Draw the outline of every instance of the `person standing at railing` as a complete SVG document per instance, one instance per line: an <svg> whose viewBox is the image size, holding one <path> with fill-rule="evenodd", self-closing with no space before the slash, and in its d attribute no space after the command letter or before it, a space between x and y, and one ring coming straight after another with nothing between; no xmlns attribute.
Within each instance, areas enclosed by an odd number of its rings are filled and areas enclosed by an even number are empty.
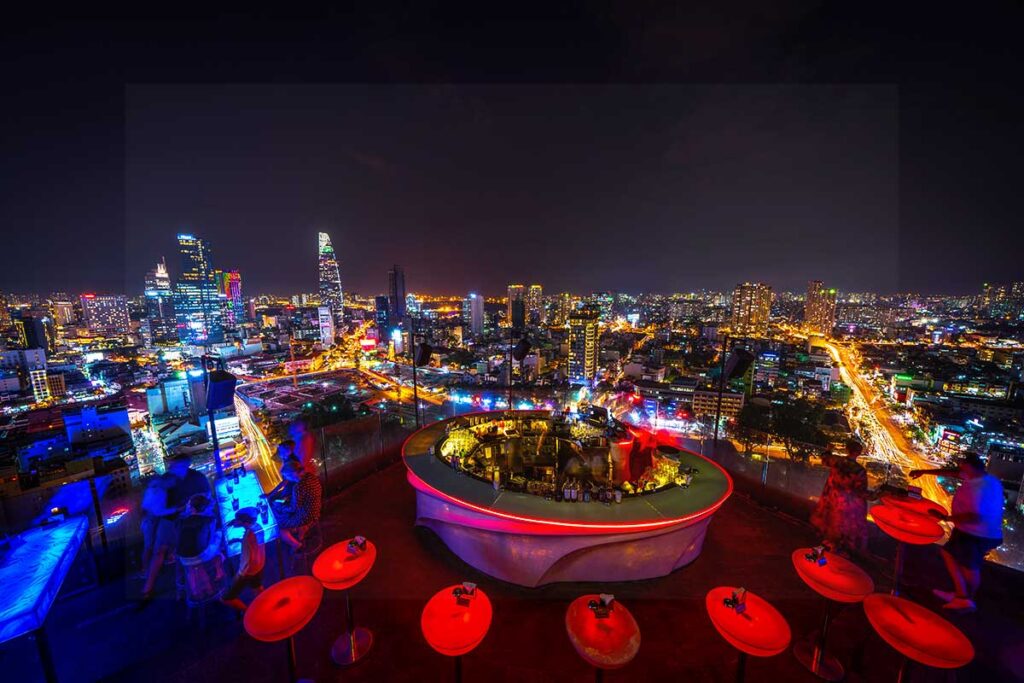
<svg viewBox="0 0 1024 683"><path fill-rule="evenodd" d="M954 523L954 528L947 543L940 552L954 585L954 592L932 590L935 595L944 601L944 609L968 612L975 611L974 597L980 585L982 564L987 553L1002 544L1002 532L1004 501L1002 486L997 478L987 473L981 456L975 453L966 453L956 468L925 470L913 470L908 474L913 480L925 474L960 478L962 483L953 497L950 514L929 513L938 518Z"/></svg>
<svg viewBox="0 0 1024 683"><path fill-rule="evenodd" d="M866 469L856 461L863 451L862 442L850 439L846 445L846 457L825 453L821 460L831 470L817 505L811 516L811 522L821 533L824 541L833 551L842 554L866 551L868 530L867 517L867 502L870 496Z"/></svg>

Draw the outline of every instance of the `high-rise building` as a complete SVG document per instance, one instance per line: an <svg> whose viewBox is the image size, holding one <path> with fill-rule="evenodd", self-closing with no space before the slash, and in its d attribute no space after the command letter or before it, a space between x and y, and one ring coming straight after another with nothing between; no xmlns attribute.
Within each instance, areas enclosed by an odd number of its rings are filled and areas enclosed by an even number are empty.
<svg viewBox="0 0 1024 683"><path fill-rule="evenodd" d="M20 348L27 349L34 349L39 348L44 349L47 353L51 353L55 350L56 344L55 326L52 317L42 312L36 311L23 312L13 320Z"/></svg>
<svg viewBox="0 0 1024 683"><path fill-rule="evenodd" d="M320 232L318 236L318 274L320 303L331 308L335 321L342 322L344 311L344 297L340 277L340 271L338 261L328 233Z"/></svg>
<svg viewBox="0 0 1024 683"><path fill-rule="evenodd" d="M470 292L463 302L463 324L467 326L473 336L478 336L483 334L484 324L484 297L474 292Z"/></svg>
<svg viewBox="0 0 1024 683"><path fill-rule="evenodd" d="M0 331L10 328L12 324L12 319L10 314L8 298L0 291Z"/></svg>
<svg viewBox="0 0 1024 683"><path fill-rule="evenodd" d="M318 314L318 322L321 345L325 348L335 345L335 327L332 309L328 306L321 306L317 308Z"/></svg>
<svg viewBox="0 0 1024 683"><path fill-rule="evenodd" d="M525 312L526 308L525 299L525 289L523 285L519 284L509 284L507 290L506 325L510 325L513 327L523 327L525 320Z"/></svg>
<svg viewBox="0 0 1024 683"><path fill-rule="evenodd" d="M144 283L145 315L142 327L142 333L146 347L158 342L172 342L177 340L177 326L173 306L173 292L169 273L165 263L163 259L151 270L147 272Z"/></svg>
<svg viewBox="0 0 1024 683"><path fill-rule="evenodd" d="M50 399L49 386L47 380L47 372L45 368L35 369L29 371L29 379L31 388L33 393L33 397L36 402L41 402Z"/></svg>
<svg viewBox="0 0 1024 683"><path fill-rule="evenodd" d="M175 286L174 307L179 339L185 344L200 345L222 342L224 338L219 293L212 266L209 247L204 241L189 234L178 234L178 242L181 259L181 270Z"/></svg>
<svg viewBox="0 0 1024 683"><path fill-rule="evenodd" d="M526 296L526 316L529 323L533 325L538 325L543 324L544 320L543 287L537 283L529 286Z"/></svg>
<svg viewBox="0 0 1024 683"><path fill-rule="evenodd" d="M389 332L392 326L391 321L389 296L383 295L379 295L375 297L375 322L377 327L382 333L380 338L384 339Z"/></svg>
<svg viewBox="0 0 1024 683"><path fill-rule="evenodd" d="M406 289L404 271L402 267L394 264L388 274L390 319L393 325L401 324L406 315Z"/></svg>
<svg viewBox="0 0 1024 683"><path fill-rule="evenodd" d="M61 327L73 325L76 321L76 317L74 309L74 302L64 299L55 299L51 301L51 308L55 323Z"/></svg>
<svg viewBox="0 0 1024 683"><path fill-rule="evenodd" d="M572 296L569 292L563 292L558 297L555 316L555 324L559 325L563 325L567 324L573 307Z"/></svg>
<svg viewBox="0 0 1024 683"><path fill-rule="evenodd" d="M236 270L228 271L217 270L214 275L218 285L218 292L220 299L224 323L227 327L236 328L244 322L246 310L242 294L242 284L240 272Z"/></svg>
<svg viewBox="0 0 1024 683"><path fill-rule="evenodd" d="M577 383L584 383L592 381L596 377L598 365L599 308L588 305L572 311L569 317L569 343L568 374L570 382Z"/></svg>
<svg viewBox="0 0 1024 683"><path fill-rule="evenodd" d="M772 290L769 285L762 283L741 283L732 292L732 313L731 324L733 335L761 335L766 334L772 300Z"/></svg>
<svg viewBox="0 0 1024 683"><path fill-rule="evenodd" d="M825 288L823 282L818 280L812 280L808 284L804 308L805 325L809 331L825 335L830 335L835 323L836 300L837 292L835 288Z"/></svg>
<svg viewBox="0 0 1024 683"><path fill-rule="evenodd" d="M113 336L128 333L130 328L130 318L127 297L123 295L99 295L90 293L81 295L80 299L82 308L84 321L90 332L94 334Z"/></svg>

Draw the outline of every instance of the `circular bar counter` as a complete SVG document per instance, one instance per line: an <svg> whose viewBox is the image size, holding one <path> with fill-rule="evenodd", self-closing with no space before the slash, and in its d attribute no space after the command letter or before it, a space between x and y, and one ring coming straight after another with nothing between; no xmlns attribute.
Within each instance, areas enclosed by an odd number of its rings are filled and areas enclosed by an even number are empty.
<svg viewBox="0 0 1024 683"><path fill-rule="evenodd" d="M672 463L694 472L686 487L670 484L642 494L624 495L619 502L564 502L531 493L506 490L450 465L436 454L456 422L474 418L478 426L482 420L548 419L553 415L545 411L498 411L457 417L431 424L410 435L402 449L408 480L417 494L417 525L432 529L457 556L477 569L501 580L530 587L556 582L637 580L663 576L693 561L699 555L710 518L732 493L732 480L721 467L699 454L673 448ZM634 427L627 427L632 439L655 442L654 435ZM616 467L608 455L608 470Z"/></svg>

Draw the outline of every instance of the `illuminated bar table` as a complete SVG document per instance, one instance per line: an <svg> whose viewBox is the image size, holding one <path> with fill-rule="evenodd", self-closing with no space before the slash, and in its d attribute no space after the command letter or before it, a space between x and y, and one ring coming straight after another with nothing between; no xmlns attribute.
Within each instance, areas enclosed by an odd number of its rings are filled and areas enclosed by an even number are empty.
<svg viewBox="0 0 1024 683"><path fill-rule="evenodd" d="M735 680L739 683L745 680L746 656L767 657L778 655L789 647L791 640L791 632L788 622L772 605L759 596L749 591L744 592L740 602L736 599L742 589L730 586L720 586L709 591L706 596L706 609L714 627L727 642L739 651Z"/></svg>
<svg viewBox="0 0 1024 683"><path fill-rule="evenodd" d="M278 527L273 511L263 497L264 492L255 473L250 470L239 476L239 483L235 485L233 475L229 472L225 477L215 481L215 493L225 535L226 552L229 557L238 556L241 551L241 540L245 532L244 528L228 524L234 519L236 511L247 508L262 508L257 522L262 529L261 540L266 544L278 538ZM233 501L237 499L238 503L236 508ZM229 486L232 490L228 491Z"/></svg>
<svg viewBox="0 0 1024 683"><path fill-rule="evenodd" d="M949 512L941 505L929 499L923 498L912 498L908 496L892 495L886 495L882 497L882 503L886 506L926 515L933 511L944 516Z"/></svg>
<svg viewBox="0 0 1024 683"><path fill-rule="evenodd" d="M576 599L568 607L565 619L567 632L570 640L580 657L595 669L595 681L602 682L604 670L622 668L635 658L641 644L641 634L637 623L631 613L610 595L587 594Z"/></svg>
<svg viewBox="0 0 1024 683"><path fill-rule="evenodd" d="M930 545L943 537L944 531L935 519L929 515L911 511L905 508L894 507L884 503L871 508L870 515L880 529L898 542L895 562L893 594L899 596L906 544L919 545Z"/></svg>
<svg viewBox="0 0 1024 683"><path fill-rule="evenodd" d="M807 585L826 600L820 629L816 637L794 643L794 656L810 671L819 677L829 681L839 681L845 673L842 664L825 650L831 618L832 601L847 604L860 602L874 591L874 583L868 574L849 560L834 553L826 553L819 557L812 548L801 548L794 551L791 558L796 572Z"/></svg>
<svg viewBox="0 0 1024 683"><path fill-rule="evenodd" d="M898 683L905 679L909 660L931 667L945 669L956 669L964 666L974 660L975 650L969 639L953 624L926 608L909 600L888 594L875 593L866 597L863 602L865 613L871 625L883 640L903 656L897 679Z"/></svg>
<svg viewBox="0 0 1024 683"><path fill-rule="evenodd" d="M44 527L36 527L24 532L14 539L17 546L0 559L0 585L5 593L4 600L0 601L0 644L25 635L34 634L45 679L49 682L58 680L45 630L45 620L88 532L88 523L85 517L74 517L63 522Z"/></svg>

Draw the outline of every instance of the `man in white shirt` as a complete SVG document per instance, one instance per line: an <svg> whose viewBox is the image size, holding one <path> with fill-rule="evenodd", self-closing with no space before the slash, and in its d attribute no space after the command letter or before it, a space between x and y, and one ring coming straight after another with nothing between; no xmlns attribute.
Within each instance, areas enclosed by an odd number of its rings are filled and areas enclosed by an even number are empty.
<svg viewBox="0 0 1024 683"><path fill-rule="evenodd" d="M973 599L980 584L980 571L985 555L1002 544L1002 530L1004 499L1002 487L998 479L986 473L984 460L977 453L966 453L956 469L914 470L909 473L911 478L929 474L958 477L963 481L953 498L950 515L935 515L954 523L954 529L949 540L940 552L953 581L955 592L933 590L934 594L945 602L944 609L972 612L976 607Z"/></svg>

